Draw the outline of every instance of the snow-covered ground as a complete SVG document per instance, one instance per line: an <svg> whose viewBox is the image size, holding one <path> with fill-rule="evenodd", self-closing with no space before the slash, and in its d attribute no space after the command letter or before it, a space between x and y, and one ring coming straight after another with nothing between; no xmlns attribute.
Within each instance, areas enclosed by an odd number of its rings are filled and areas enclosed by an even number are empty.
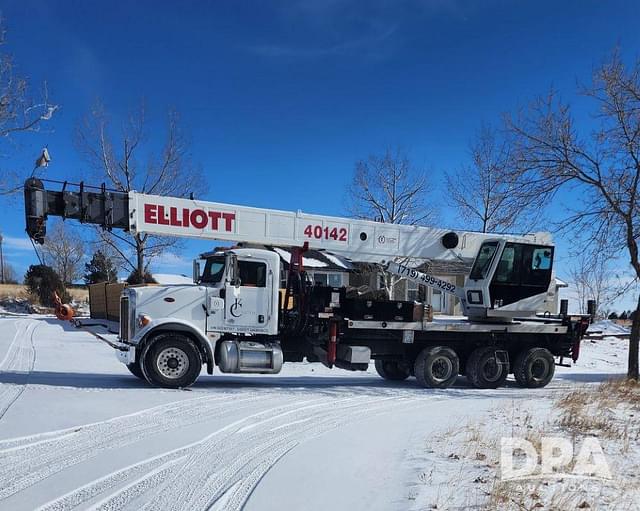
<svg viewBox="0 0 640 511"><path fill-rule="evenodd" d="M611 320L606 319L595 322L591 325L589 329L589 333L593 333L602 335L607 336L626 335L630 334L630 329L615 322Z"/></svg>
<svg viewBox="0 0 640 511"><path fill-rule="evenodd" d="M462 377L454 388L440 391L420 389L413 379L398 385L381 380L372 368L367 373L352 373L304 363L287 365L278 376L204 374L189 391L155 390L133 376L116 360L112 349L84 332L51 318L25 316L0 318L0 510L93 508L113 509L324 510L399 510L428 508L440 499L439 509L447 509L443 486L459 465L455 457L442 456L442 440L467 422L492 423L498 410L524 409L545 414L558 394L576 386L601 382L624 371L626 342L613 339L584 343L582 357L574 368L559 368L555 381L538 391L518 389L512 381L503 389L484 391L470 388Z"/></svg>

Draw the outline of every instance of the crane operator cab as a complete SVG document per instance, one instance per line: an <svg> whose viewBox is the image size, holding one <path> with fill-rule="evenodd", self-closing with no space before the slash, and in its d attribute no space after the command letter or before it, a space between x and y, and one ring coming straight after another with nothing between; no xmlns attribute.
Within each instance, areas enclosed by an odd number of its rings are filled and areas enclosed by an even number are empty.
<svg viewBox="0 0 640 511"><path fill-rule="evenodd" d="M554 246L513 242L506 240L488 240L481 245L465 287L465 295L466 301L465 314L470 317L479 318L503 318L508 319L535 315L537 311L543 310L547 300L552 277Z"/></svg>

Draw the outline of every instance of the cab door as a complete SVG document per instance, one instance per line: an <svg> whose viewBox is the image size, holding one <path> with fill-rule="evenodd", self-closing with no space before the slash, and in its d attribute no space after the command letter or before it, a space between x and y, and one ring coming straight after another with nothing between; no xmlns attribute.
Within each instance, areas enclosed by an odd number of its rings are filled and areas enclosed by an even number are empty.
<svg viewBox="0 0 640 511"><path fill-rule="evenodd" d="M268 266L265 261L249 260L239 260L238 262L238 281L235 286L228 282L225 287L225 326L230 327L237 331L256 332L266 331L271 294L267 286Z"/></svg>
<svg viewBox="0 0 640 511"><path fill-rule="evenodd" d="M551 281L553 258L553 247L515 243L506 243L495 270L489 289L492 305L499 307L505 307L521 302L524 309L536 311L538 299L531 300L535 297L545 298Z"/></svg>

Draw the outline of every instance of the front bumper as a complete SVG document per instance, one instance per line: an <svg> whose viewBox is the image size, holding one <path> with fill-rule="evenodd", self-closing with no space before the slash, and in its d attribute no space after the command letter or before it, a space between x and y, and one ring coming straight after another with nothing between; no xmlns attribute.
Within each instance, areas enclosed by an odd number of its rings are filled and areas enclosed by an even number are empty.
<svg viewBox="0 0 640 511"><path fill-rule="evenodd" d="M127 351L116 350L116 356L119 361L124 364L127 365L135 363L136 358L135 347L131 346Z"/></svg>

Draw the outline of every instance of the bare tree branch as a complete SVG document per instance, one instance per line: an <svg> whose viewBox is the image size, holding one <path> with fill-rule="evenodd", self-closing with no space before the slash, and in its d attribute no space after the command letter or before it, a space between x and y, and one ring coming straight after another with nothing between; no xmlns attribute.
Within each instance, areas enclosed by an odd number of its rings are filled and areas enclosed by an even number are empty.
<svg viewBox="0 0 640 511"><path fill-rule="evenodd" d="M159 154L154 155L154 144L145 145L147 140L145 128L146 113L143 106L130 114L117 136L111 128L111 121L103 105L99 102L79 124L76 131L76 146L96 177L107 181L109 186L124 192L134 191L167 196L184 197L195 191L202 193L206 190L206 183L199 168L192 163L189 154L189 145L179 129L178 116L173 110L168 114L166 138ZM117 259L122 267L144 276L154 260L168 248L180 246L180 241L176 238L152 236L146 234L126 235L122 236L112 232L100 232L100 240L118 255ZM145 165L140 163L144 157Z"/></svg>
<svg viewBox="0 0 640 511"><path fill-rule="evenodd" d="M434 221L438 215L435 207L424 202L430 187L424 171L413 166L406 155L400 149L394 151L388 150L382 155L371 155L365 160L358 161L355 166L353 179L347 195L349 213L354 217L387 223L417 225ZM396 286L403 279L386 273L384 283L389 297L393 297Z"/></svg>
<svg viewBox="0 0 640 511"><path fill-rule="evenodd" d="M80 278L82 271L82 262L85 252L85 243L75 231L67 224L61 220L55 222L42 248L42 254L44 263L53 268L60 277L65 285L71 283Z"/></svg>
<svg viewBox="0 0 640 511"><path fill-rule="evenodd" d="M528 110L506 118L506 125L512 138L513 166L510 170L511 178L529 197L536 197L541 205L547 202L559 188L570 190L574 198L571 214L566 220L567 228L571 228L579 242L580 253L587 254L591 264L590 273L599 272L595 262L604 259L616 259L625 254L634 272L634 281L640 278L640 258L638 244L640 233L640 212L638 208L640 176L640 60L628 68L623 62L618 52L614 52L609 60L595 70L591 84L581 88L581 93L593 102L597 128L587 135L580 133L579 126L572 117L570 105L563 103L554 92L534 102ZM635 314L631 330L628 377L635 379L639 377L638 353L640 334L640 314Z"/></svg>
<svg viewBox="0 0 640 511"><path fill-rule="evenodd" d="M497 131L484 125L479 131L470 146L471 164L461 168L456 172L446 174L447 190L458 208L460 216L474 229L484 232L512 232L517 229L528 232L540 218L536 202L532 197L522 193L517 183L512 180L509 170L511 157L510 147Z"/></svg>
<svg viewBox="0 0 640 511"><path fill-rule="evenodd" d="M27 78L19 74L17 70L11 55L3 51L5 43L5 33L3 20L0 16L0 147L12 143L15 135L39 131L43 124L51 120L60 106L50 102L46 82L43 86L42 97L36 101L31 94ZM31 168L21 171L6 169L2 154L5 150L0 150L0 195L12 195L21 189L21 181L32 172Z"/></svg>

